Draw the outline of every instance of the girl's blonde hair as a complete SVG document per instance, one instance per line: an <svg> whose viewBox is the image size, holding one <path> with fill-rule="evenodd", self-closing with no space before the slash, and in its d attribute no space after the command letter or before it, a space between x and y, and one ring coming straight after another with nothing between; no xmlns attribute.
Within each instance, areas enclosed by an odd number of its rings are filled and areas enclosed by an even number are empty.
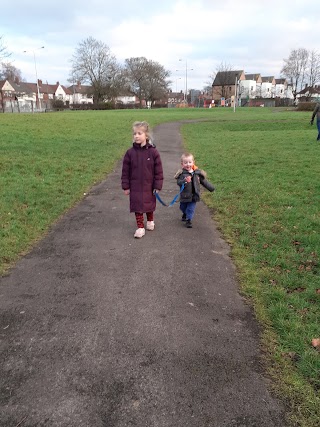
<svg viewBox="0 0 320 427"><path fill-rule="evenodd" d="M137 121L133 123L132 128L142 128L144 132L146 134L146 138L150 144L151 142L152 144L152 132L149 125L146 121Z"/></svg>

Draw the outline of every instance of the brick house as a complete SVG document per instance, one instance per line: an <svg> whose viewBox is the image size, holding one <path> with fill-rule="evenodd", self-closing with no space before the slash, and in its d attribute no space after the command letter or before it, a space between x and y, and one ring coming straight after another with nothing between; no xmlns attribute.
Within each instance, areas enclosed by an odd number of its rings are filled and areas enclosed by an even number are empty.
<svg viewBox="0 0 320 427"><path fill-rule="evenodd" d="M212 98L218 106L222 97L226 100L230 100L234 97L236 89L236 85L241 81L245 80L244 70L236 70L232 71L219 71L216 76L212 85Z"/></svg>

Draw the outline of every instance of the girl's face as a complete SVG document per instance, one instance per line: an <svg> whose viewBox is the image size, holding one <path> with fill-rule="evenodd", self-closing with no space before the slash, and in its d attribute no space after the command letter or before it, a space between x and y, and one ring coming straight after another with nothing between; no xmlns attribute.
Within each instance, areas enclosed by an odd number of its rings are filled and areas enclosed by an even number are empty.
<svg viewBox="0 0 320 427"><path fill-rule="evenodd" d="M183 158L181 164L183 169L184 169L190 172L191 171L193 170L194 162L194 160L192 156L188 156Z"/></svg>
<svg viewBox="0 0 320 427"><path fill-rule="evenodd" d="M147 138L146 134L143 127L134 127L133 130L133 138L135 143L145 145Z"/></svg>

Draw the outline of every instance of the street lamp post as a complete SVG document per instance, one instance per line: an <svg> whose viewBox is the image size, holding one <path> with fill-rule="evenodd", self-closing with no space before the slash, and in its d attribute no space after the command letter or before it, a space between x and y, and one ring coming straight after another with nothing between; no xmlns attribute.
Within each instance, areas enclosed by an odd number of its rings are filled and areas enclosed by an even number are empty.
<svg viewBox="0 0 320 427"><path fill-rule="evenodd" d="M188 103L187 99L188 89L188 82L187 84L188 76L188 71L187 58L185 61L185 100L186 104ZM194 70L192 69L192 68L188 70L190 71ZM184 61L181 59L179 59L179 61Z"/></svg>
<svg viewBox="0 0 320 427"><path fill-rule="evenodd" d="M236 111L236 107L237 93L238 77L237 73L235 76L235 88L234 103L234 112Z"/></svg>
<svg viewBox="0 0 320 427"><path fill-rule="evenodd" d="M177 93L177 84L178 80L182 79L181 78L181 77L177 78L176 79L176 95Z"/></svg>
<svg viewBox="0 0 320 427"><path fill-rule="evenodd" d="M36 61L35 50L32 50L34 59L35 72L36 78L36 82L38 98L38 103L39 111L41 111L41 105L40 92L38 80L37 70ZM40 47L36 50L40 49L44 49L44 46ZM25 50L24 53L26 53L29 51Z"/></svg>

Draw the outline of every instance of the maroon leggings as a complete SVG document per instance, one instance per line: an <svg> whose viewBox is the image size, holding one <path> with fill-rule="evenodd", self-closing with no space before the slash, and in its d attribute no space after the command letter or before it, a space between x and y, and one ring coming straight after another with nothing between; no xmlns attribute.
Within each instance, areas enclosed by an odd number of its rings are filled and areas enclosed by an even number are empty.
<svg viewBox="0 0 320 427"><path fill-rule="evenodd" d="M144 217L143 213L140 213L136 212L135 215L138 229L139 228L144 228ZM151 212L147 212L146 214L147 218L147 221L153 221L154 216L153 214L155 213Z"/></svg>

